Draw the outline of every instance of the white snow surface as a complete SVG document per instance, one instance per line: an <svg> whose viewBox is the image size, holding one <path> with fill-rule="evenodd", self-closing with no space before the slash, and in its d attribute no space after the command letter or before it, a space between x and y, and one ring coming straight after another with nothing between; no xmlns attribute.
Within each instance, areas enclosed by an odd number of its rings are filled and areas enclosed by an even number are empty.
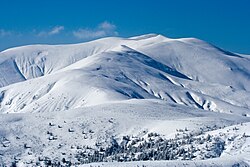
<svg viewBox="0 0 250 167"><path fill-rule="evenodd" d="M97 166L171 166L175 165L180 166L205 166L231 166L235 165L246 166L250 165L250 140L248 136L243 141L242 134L250 135L250 56L233 53L224 50L198 39L190 38L172 39L156 34L149 34L130 38L109 37L85 43L69 45L32 45L19 47L6 50L0 53L0 137L8 139L9 147L0 147L0 163L10 163L15 156L22 159L19 165L29 166L24 163L30 161L39 155L46 155L52 157L62 157L61 152L73 152L70 146L75 145L93 145L97 142L106 143L112 136L118 140L126 135L137 136L143 136L151 132L156 132L167 138L172 138L176 133L176 129L183 129L187 127L190 131L196 131L203 127L215 125L221 129L207 130L209 134L218 135L222 132L225 136L225 141L234 135L235 141L226 143L226 147L220 158L209 160L183 161L167 161L112 163L99 163L90 165ZM85 141L81 133L83 126L88 129L92 129L95 133ZM59 137L55 142L47 139L46 131L50 130ZM31 145L32 156L22 147L25 143ZM68 128L74 128L74 133L68 133ZM64 144L61 150L57 149L58 144ZM236 126L240 129L236 131L231 129ZM48 126L52 121L56 126ZM64 128L54 128L58 125Z"/></svg>

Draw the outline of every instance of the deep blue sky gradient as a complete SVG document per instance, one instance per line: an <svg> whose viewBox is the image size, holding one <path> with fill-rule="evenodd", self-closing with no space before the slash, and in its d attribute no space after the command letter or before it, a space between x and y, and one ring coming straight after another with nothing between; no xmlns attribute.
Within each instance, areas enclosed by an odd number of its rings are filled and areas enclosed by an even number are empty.
<svg viewBox="0 0 250 167"><path fill-rule="evenodd" d="M119 36L126 37L149 33L159 33L171 38L186 37L195 37L204 40L227 50L240 53L250 54L250 0L125 0L59 0L0 0L0 30L7 32L7 34L0 36L0 50L16 46L30 44L41 43L56 44L82 42L87 39L78 39L72 36L71 32L80 28L94 29L101 23L106 21L115 25ZM47 31L55 26L64 26L64 30L59 34L48 37L40 37L33 35L38 31Z"/></svg>

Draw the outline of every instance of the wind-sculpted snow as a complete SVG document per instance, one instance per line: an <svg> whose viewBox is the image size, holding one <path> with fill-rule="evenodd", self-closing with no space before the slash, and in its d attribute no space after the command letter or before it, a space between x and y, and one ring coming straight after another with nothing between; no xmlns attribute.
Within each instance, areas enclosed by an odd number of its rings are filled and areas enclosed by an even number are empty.
<svg viewBox="0 0 250 167"><path fill-rule="evenodd" d="M32 45L9 49L0 53L0 111L2 116L0 120L0 163L7 165L15 159L15 163L32 166L36 162L43 165L62 163L67 166L71 163L75 165L104 161L128 161L132 160L141 161L146 157L150 160L170 160L168 152L173 149L172 161L192 159L202 166L205 162L199 160L225 156L225 152L233 152L240 160L232 160L232 164L237 163L244 165L249 161L241 158L248 154L249 146L249 134L244 126L249 127L250 113L250 58L246 55L241 55L229 52L197 39L192 38L170 39L155 33L141 36L129 38L117 38L111 37L80 44L68 45ZM144 142L145 148L132 147L128 144L125 148L122 141L124 136L128 136L129 140L136 142ZM205 134L216 133L207 143L199 144L200 140ZM145 139L151 132L163 139L159 142L153 142L149 139ZM154 152L165 142L170 143L169 147L164 149L161 154ZM119 150L113 151L104 152L113 148L112 144L116 140ZM236 125L239 130L231 130L226 127ZM187 141L183 141L186 135L191 139ZM185 144L177 146L179 142ZM238 146L233 148L232 143ZM191 147L194 152L190 154ZM201 149L207 149L203 153ZM180 131L176 129L187 129ZM220 145L219 150L216 145Z"/></svg>
<svg viewBox="0 0 250 167"><path fill-rule="evenodd" d="M28 112L61 111L81 107L100 104L120 100L125 100L133 98L142 99L149 99L154 98L203 109L218 112L233 113L241 115L249 116L250 96L248 92L249 88L249 59L226 52L202 41L190 38L184 39L169 39L159 35L152 35L143 36L126 39L118 38L106 38L86 43L73 45L47 46L40 45L19 47L4 51L0 56L2 63L0 67L1 73L1 85L5 86L0 89L5 95L1 102L0 111L4 113L23 112ZM39 92L40 89L45 89L45 91ZM51 88L51 84L56 87ZM244 100L240 99L244 96Z"/></svg>

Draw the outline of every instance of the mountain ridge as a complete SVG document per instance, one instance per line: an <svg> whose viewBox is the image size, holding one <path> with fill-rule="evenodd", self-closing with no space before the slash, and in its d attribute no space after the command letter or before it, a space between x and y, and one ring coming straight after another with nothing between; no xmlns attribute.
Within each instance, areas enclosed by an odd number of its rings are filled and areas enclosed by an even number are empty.
<svg viewBox="0 0 250 167"><path fill-rule="evenodd" d="M96 105L113 101L131 99L135 98L140 99L148 99L155 98L192 107L219 112L242 114L248 116L250 96L248 92L250 88L250 67L247 65L249 60L241 56L227 55L228 52L223 51L203 41L193 38L171 39L155 34L150 34L126 39L115 37L111 37L80 44L51 46L47 45L29 46L8 50L0 54L0 62L1 86L0 91L6 95L2 99L0 111L5 113L10 112L37 112L59 110L63 110L91 105ZM44 107L49 106L52 93L54 100L52 107ZM69 98L67 101L65 95L64 91L68 93ZM245 98L244 102L240 100L239 95ZM3 71L7 71L9 75L4 75ZM32 87L26 87L28 82ZM214 88L218 92L213 92ZM31 94L24 96L28 92ZM10 66L11 62L14 66Z"/></svg>

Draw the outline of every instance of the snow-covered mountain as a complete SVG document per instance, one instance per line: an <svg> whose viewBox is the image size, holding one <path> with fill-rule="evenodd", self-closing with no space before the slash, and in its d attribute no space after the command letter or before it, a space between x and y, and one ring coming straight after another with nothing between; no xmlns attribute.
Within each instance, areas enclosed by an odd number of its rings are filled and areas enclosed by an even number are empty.
<svg viewBox="0 0 250 167"><path fill-rule="evenodd" d="M228 113L233 112L246 115L250 105L250 97L248 92L250 89L250 58L224 51L200 40L187 38L185 39L171 39L158 35L145 35L128 39L116 38L106 38L86 43L74 45L46 46L41 45L27 46L6 50L0 54L1 102L1 106L0 110L5 113L9 112L38 112L60 110L75 108L120 100L124 100L133 98L142 99L150 99L154 98L203 109ZM243 109L240 113L238 108Z"/></svg>
<svg viewBox="0 0 250 167"><path fill-rule="evenodd" d="M30 159L47 154L51 156L53 148L62 143L69 143L91 145L102 139L107 142L114 137L118 139L124 135L139 136L147 135L153 131L167 137L173 137L177 128L188 128L195 132L203 127L211 127L216 126L217 128L207 128L207 131L215 130L219 134L216 130L225 126L229 126L250 121L250 57L229 52L198 39L190 38L172 39L156 34L150 34L130 38L109 37L81 44L67 45L33 45L14 48L6 50L0 53L0 103L1 121L0 135L11 143L10 146L0 149L0 160L10 162L11 156L20 151L15 136L23 135L22 144L27 140L31 146L30 155L25 156L25 151L17 155L25 159ZM68 123L67 128L73 126L81 132L78 120L88 128L92 128L96 133L86 142L82 142L81 135L65 136L61 128L55 131L62 139L51 144L51 140L38 136L52 127L46 127L51 119L59 126L63 120ZM31 124L35 131L25 136ZM249 154L249 144L243 152ZM248 144L249 138L245 138L243 142ZM45 144L43 150L38 146ZM248 122L245 126L250 127ZM141 118L142 122L138 122Z"/></svg>

